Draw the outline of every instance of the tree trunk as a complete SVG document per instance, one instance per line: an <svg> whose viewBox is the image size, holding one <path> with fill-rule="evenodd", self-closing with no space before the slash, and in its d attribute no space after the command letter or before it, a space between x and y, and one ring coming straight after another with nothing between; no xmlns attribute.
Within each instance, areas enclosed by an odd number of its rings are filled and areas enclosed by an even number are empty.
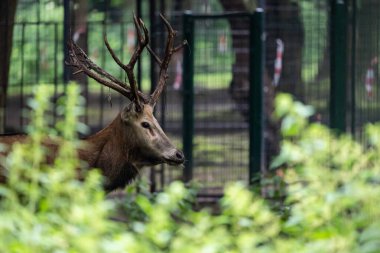
<svg viewBox="0 0 380 253"><path fill-rule="evenodd" d="M289 0L266 0L266 30L267 34L266 41L266 50L267 70L272 78L274 71L274 62L276 55L276 39L281 39L284 44L283 64L281 77L279 85L277 89L279 91L291 93L300 100L304 97L304 92L302 82L302 67L304 36L304 32L300 8L297 2Z"/></svg>
<svg viewBox="0 0 380 253"><path fill-rule="evenodd" d="M0 100L0 133L4 133L5 122L6 100L7 90L9 82L9 74L11 53L12 49L13 31L14 20L16 11L17 4L17 0L0 0L0 32L2 39L0 39L0 85L1 89Z"/></svg>
<svg viewBox="0 0 380 253"><path fill-rule="evenodd" d="M317 81L319 81L329 77L330 75L330 31L328 30L326 34L326 40L327 42L323 51L323 57L320 61L318 65L318 72L316 78ZM330 28L331 24L330 19L330 15L327 15L327 22L326 27Z"/></svg>
<svg viewBox="0 0 380 253"><path fill-rule="evenodd" d="M357 14L357 35L356 37L357 63L361 68L358 68L359 72L358 78L360 77L364 80L366 69L370 66L372 58L379 57L379 32L380 16L378 15L380 4L378 0L367 0L365 1L361 1L361 4L358 9Z"/></svg>
<svg viewBox="0 0 380 253"><path fill-rule="evenodd" d="M235 50L235 61L233 65L233 75L231 83L231 91L233 98L235 98L237 102L245 103L247 101L241 98L246 95L249 88L248 72L249 70L249 55L246 51L242 50ZM231 27L231 31L237 31L232 34L232 47L235 49L249 49L249 39L247 35L243 32L236 32L239 31L249 31L250 27L249 20L240 18L236 18L232 19L228 19L229 23ZM224 10L229 12L234 11L242 11L246 9L244 2L241 0L237 1L223 0L219 0Z"/></svg>
<svg viewBox="0 0 380 253"><path fill-rule="evenodd" d="M304 33L300 9L297 3L290 0L267 0L266 3L266 67L269 77L272 77L274 72L274 60L276 56L276 39L280 39L284 42L285 50L283 57L283 67L280 83L278 90L292 93L297 97L302 98L303 94L302 83L302 54L304 39ZM225 11L239 11L246 10L246 6L243 0L234 1L224 0L219 0ZM246 73L248 64L248 55L243 52L236 53L236 61L234 67L235 70L242 70ZM249 30L249 23L240 19L230 19L231 30ZM248 40L242 40L240 34L233 35L233 47L248 47ZM235 71L233 79L233 85L244 89L245 81L240 79L243 78Z"/></svg>
<svg viewBox="0 0 380 253"><path fill-rule="evenodd" d="M244 50L235 50L235 61L233 65L231 87L230 85L231 95L243 115L248 121L249 109L246 105L249 103L248 91L249 89L249 54ZM265 94L265 103L264 107L265 121L264 137L265 147L265 168L268 168L273 157L279 153L279 132L278 123L273 120L272 115L274 107L273 106L275 93L268 70L265 70L264 76ZM249 31L249 20L235 18L228 20L232 31L236 31L232 34L232 48L249 49L249 38L244 32L235 32L237 31ZM240 11L247 10L243 0L237 1L219 0L225 11Z"/></svg>

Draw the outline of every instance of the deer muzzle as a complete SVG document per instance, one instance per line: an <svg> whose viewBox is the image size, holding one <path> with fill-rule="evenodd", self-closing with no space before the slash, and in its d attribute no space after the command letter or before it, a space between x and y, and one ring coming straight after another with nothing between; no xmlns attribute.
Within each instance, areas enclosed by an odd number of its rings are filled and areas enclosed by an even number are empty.
<svg viewBox="0 0 380 253"><path fill-rule="evenodd" d="M165 163L166 163L170 165L179 165L184 163L185 159L185 157L182 151L175 149L174 148L173 152L172 152L164 157Z"/></svg>

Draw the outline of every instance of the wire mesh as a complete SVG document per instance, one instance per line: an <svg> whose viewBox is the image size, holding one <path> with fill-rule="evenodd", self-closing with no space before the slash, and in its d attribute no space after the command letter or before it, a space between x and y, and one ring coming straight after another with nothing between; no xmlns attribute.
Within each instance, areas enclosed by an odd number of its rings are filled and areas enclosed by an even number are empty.
<svg viewBox="0 0 380 253"><path fill-rule="evenodd" d="M246 111L248 100L231 96L231 82L237 82L232 75L238 75L242 85L249 85L248 64L243 67L237 67L236 61L243 58L248 60L249 50L249 33L246 26L241 24L249 24L249 19L245 17L229 17L225 18L217 19L195 19L194 44L194 88L195 96L194 109L195 113L194 118L195 125L194 148L193 152L194 160L194 179L200 183L203 189L201 194L208 195L220 194L223 187L226 183L233 181L241 181L248 182L248 167L249 137ZM233 43L233 37L235 37L235 43ZM240 100L237 104L236 99Z"/></svg>
<svg viewBox="0 0 380 253"><path fill-rule="evenodd" d="M248 91L249 58L248 54L249 20L242 17L236 19L198 19L195 25L195 49L193 53L195 60L195 114L194 177L204 188L204 194L216 194L226 182L238 180L248 181ZM266 16L266 64L267 96L274 97L275 92L288 92L300 100L315 107L317 113L313 120L329 124L330 79L330 1L324 0L277 1L267 0L265 8ZM38 83L51 84L55 101L64 91L63 71L64 67L64 6L62 0L19 0L13 35L13 44L7 101L6 132L22 131L27 124L23 111L33 88ZM379 66L378 62L379 50L380 2L375 0L360 1L349 0L350 22L347 26L349 31L348 51L349 57L348 75L349 81L349 99L347 103L348 126L357 139L364 141L363 128L366 123L379 121ZM130 57L134 29L131 16L137 1L127 1L122 9L101 2L90 6L86 23L89 56L99 65L122 80L126 76L112 60L102 41L102 35L106 32L111 45L124 62ZM178 33L178 43L183 38L182 14L185 9L198 13L210 14L226 11L248 11L238 4L230 2L230 9L222 9L229 6L227 1L207 0L191 1L158 1L154 13L149 13L150 1L142 1L142 16L156 44L155 49L159 55L163 55L166 34L158 15L164 9L169 20ZM182 143L182 87L183 61L181 52L173 56L169 71L169 78L166 91L156 108L158 119L168 135L179 148ZM83 94L87 99L86 116L82 119L94 132L110 122L126 102L124 98L89 79L81 82ZM182 168L160 167L154 169L151 178L158 190L170 182L182 177ZM141 88L148 93L158 74L158 66L152 67L149 54L143 53L141 61ZM283 51L281 75L278 83L274 84L275 66L279 45L278 40L282 41L284 47ZM276 154L279 140L274 137L274 145L267 143L266 154ZM274 102L268 99L266 114L269 118ZM111 96L112 106L108 103Z"/></svg>
<svg viewBox="0 0 380 253"><path fill-rule="evenodd" d="M367 123L373 123L380 120L380 110L379 69L378 58L380 54L379 48L380 44L380 2L371 0L361 2L352 0L350 8L352 18L352 22L350 26L351 41L349 50L351 58L349 69L351 89L351 95L349 111L350 112L351 130L357 140L365 142L364 127Z"/></svg>
<svg viewBox="0 0 380 253"><path fill-rule="evenodd" d="M277 40L281 40L284 46L281 76L279 81L275 88L276 92L286 92L294 95L295 98L314 106L317 112L316 120L329 124L329 114L330 74L329 25L329 5L327 0L317 0L315 1L300 1L296 2L285 1L281 4L267 6L267 25L266 29L268 34L266 43L267 45L267 68L269 76L273 81L274 77L275 62L278 45Z"/></svg>

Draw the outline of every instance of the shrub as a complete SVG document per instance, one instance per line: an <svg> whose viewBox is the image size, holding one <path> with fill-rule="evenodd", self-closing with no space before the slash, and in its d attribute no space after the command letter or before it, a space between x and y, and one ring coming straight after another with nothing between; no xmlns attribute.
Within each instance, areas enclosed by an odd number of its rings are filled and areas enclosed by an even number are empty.
<svg viewBox="0 0 380 253"><path fill-rule="evenodd" d="M278 241L282 244L286 244L289 251L297 249L296 252L378 252L380 245L379 220L380 210L376 207L380 197L380 153L379 144L380 130L379 125L370 124L365 129L369 142L362 144L355 141L348 135L336 135L324 126L318 123L308 124L305 116L311 116L311 109L299 103L294 103L289 95L281 94L276 99L276 108L281 108L281 113L278 109L276 114L298 125L296 132L289 134L288 129L294 128L282 125L283 132L288 137L283 140L281 152L273 163L273 167L284 165L288 166L285 178L287 185L288 196L285 203L290 207L289 217L282 222L281 235Z"/></svg>
<svg viewBox="0 0 380 253"><path fill-rule="evenodd" d="M74 151L81 144L76 135L77 130L83 130L83 126L78 127L77 118L81 113L81 99L76 85L68 85L68 93L59 110L63 117L53 130L49 128L46 119L50 107L47 90L44 86L39 87L32 103L32 123L29 129L30 142L13 146L11 155L4 159L3 166L8 169L8 183L0 187L0 252L196 252L377 252L380 247L380 209L376 206L380 199L380 171L379 151L380 127L376 124L366 127L369 142L364 146L344 135L336 136L321 124L309 124L307 118L311 115L312 109L292 100L288 95L277 96L277 116L282 118L284 138L280 155L273 161L272 168L287 167L284 178L287 188L284 212L279 213L272 210L265 200L251 192L241 183L234 183L226 187L224 196L221 201L221 213L215 216L205 209L194 211L191 207L193 192L177 181L168 186L165 191L156 195L142 194L134 195L130 190L126 191L126 213L130 214L126 223L113 221L110 217L116 213L115 201L106 200L101 185L101 177L97 170L86 171L85 181L76 180L76 169L80 163ZM61 144L58 155L53 164L47 164L44 158L47 152L41 143L46 136L53 139L59 138Z"/></svg>
<svg viewBox="0 0 380 253"><path fill-rule="evenodd" d="M104 252L106 243L113 235L112 230L118 226L108 220L107 215L113 204L104 200L104 193L101 186L100 174L95 170L89 171L86 176L86 180L82 182L76 179L76 169L79 163L75 151L79 144L76 133L78 128L77 118L81 113L81 102L82 98L78 96L78 87L70 84L67 88L68 95L61 102L58 111L64 118L57 123L55 130L49 129L49 111L52 107L49 102L50 95L46 86L39 86L35 93L35 99L30 102L31 109L31 125L28 130L30 138L28 142L15 144L10 155L3 162L3 166L8 169L8 180L6 185L1 186L0 191L1 196L0 205L0 252ZM46 155L49 151L41 144L47 136L52 139L59 138L60 144L58 155L53 164L47 164L45 160Z"/></svg>

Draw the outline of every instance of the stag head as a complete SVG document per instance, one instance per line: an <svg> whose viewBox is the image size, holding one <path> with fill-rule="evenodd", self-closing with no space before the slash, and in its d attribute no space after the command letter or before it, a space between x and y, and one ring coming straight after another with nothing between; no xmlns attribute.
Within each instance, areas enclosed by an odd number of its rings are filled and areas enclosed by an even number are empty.
<svg viewBox="0 0 380 253"><path fill-rule="evenodd" d="M134 104L130 104L129 106L124 107L120 115L121 120L124 124L125 129L125 141L129 140L129 145L134 146L137 153L134 159L137 167L161 164L162 163L166 163L172 165L182 164L184 161L184 154L174 146L164 132L153 114L153 107L148 104L144 105L142 111L137 111Z"/></svg>
<svg viewBox="0 0 380 253"><path fill-rule="evenodd" d="M184 161L184 154L173 145L160 126L153 114L154 108L166 84L168 78L167 71L172 55L185 45L185 40L180 46L174 47L174 41L176 33L163 15L160 15L168 31L167 40L164 57L162 59L150 48L148 31L142 20L134 16L134 23L137 35L137 46L128 64L124 64L115 54L108 42L106 36L104 36L104 41L107 48L115 62L124 70L128 78L129 84L119 80L92 62L80 47L72 41L68 42L69 50L69 61L67 64L77 69L74 74L82 73L102 84L118 92L131 101L121 111L118 118L121 119L121 125L115 134L119 135L119 141L127 144L129 149L134 149L133 153L135 166L154 165L162 163L167 163L173 165L182 164ZM160 68L158 82L155 90L151 95L147 95L138 90L137 82L133 72L134 66L145 47L154 58Z"/></svg>

